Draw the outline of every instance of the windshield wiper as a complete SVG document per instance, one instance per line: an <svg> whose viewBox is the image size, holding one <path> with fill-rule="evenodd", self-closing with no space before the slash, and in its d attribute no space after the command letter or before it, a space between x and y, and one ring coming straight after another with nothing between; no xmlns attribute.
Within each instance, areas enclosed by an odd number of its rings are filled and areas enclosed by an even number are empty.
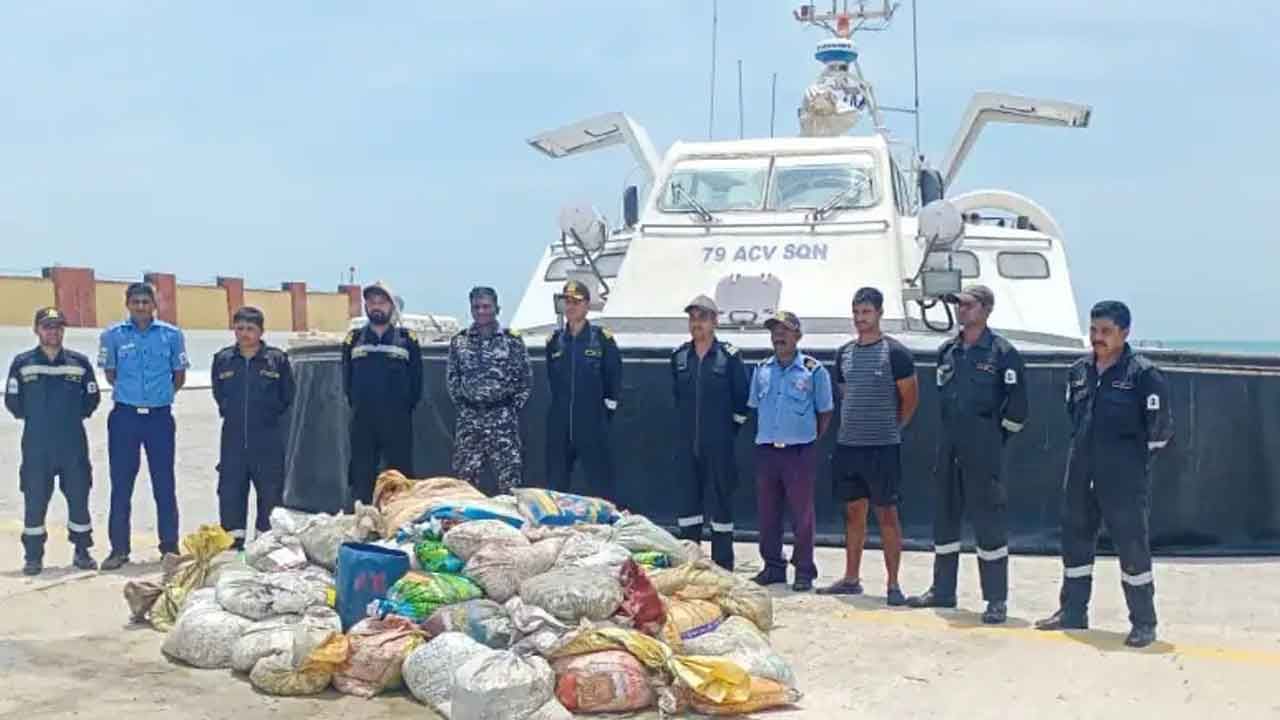
<svg viewBox="0 0 1280 720"><path fill-rule="evenodd" d="M672 182L671 187L674 195L682 196L692 209L690 212L697 214L703 222L710 223L715 219L711 212L693 198L691 194L683 188L681 184Z"/></svg>
<svg viewBox="0 0 1280 720"><path fill-rule="evenodd" d="M860 197L867 183L866 178L860 178L855 184L838 192L822 205L814 210L810 216L813 221L818 221L823 219L837 208L844 201L856 193L856 197Z"/></svg>

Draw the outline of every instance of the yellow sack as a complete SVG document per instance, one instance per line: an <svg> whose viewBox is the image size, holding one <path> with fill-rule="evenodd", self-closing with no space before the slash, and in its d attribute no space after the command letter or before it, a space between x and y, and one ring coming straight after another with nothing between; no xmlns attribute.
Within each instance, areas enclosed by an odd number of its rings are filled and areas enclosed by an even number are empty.
<svg viewBox="0 0 1280 720"><path fill-rule="evenodd" d="M685 599L681 595L674 598L663 598L666 615L666 621L660 632L661 639L673 649L679 651L687 634L691 636L712 630L724 617L720 607L715 602L699 599Z"/></svg>
<svg viewBox="0 0 1280 720"><path fill-rule="evenodd" d="M331 675L337 672L338 668L346 662L350 653L350 643L348 637L341 633L333 633L329 638L309 655L300 668L300 672L313 673L326 673Z"/></svg>
<svg viewBox="0 0 1280 720"><path fill-rule="evenodd" d="M209 524L186 536L182 543L184 554L173 571L166 574L163 589L157 594L147 591L154 587L154 583L132 582L126 584L124 594L131 607L135 619L144 619L149 614L149 620L155 629L167 632L173 625L188 595L203 586L210 572L214 558L230 548L234 542L234 538L219 526ZM139 596L154 597L154 605L148 608L137 605Z"/></svg>
<svg viewBox="0 0 1280 720"><path fill-rule="evenodd" d="M689 704L695 712L707 715L742 715L792 705L799 701L802 696L800 692L775 681L751 676L749 697L745 701L737 702L710 703L695 695L688 696Z"/></svg>
<svg viewBox="0 0 1280 720"><path fill-rule="evenodd" d="M649 573L650 580L661 595L688 600L708 600L716 603L726 615L738 615L752 621L762 631L769 631L773 626L772 598L767 589L732 574L704 560L698 560L676 568L659 570Z"/></svg>
<svg viewBox="0 0 1280 720"><path fill-rule="evenodd" d="M751 679L747 672L735 663L717 657L676 655L669 647L658 640L636 631L616 628L597 628L580 632L560 648L552 653L552 657L564 657L620 648L628 651L650 669L669 672L680 685L713 704L742 703L750 699Z"/></svg>

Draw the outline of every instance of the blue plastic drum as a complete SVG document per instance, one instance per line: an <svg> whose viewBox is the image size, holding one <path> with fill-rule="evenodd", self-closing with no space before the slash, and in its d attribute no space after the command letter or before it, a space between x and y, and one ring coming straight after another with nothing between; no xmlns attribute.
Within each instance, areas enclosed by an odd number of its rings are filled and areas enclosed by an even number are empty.
<svg viewBox="0 0 1280 720"><path fill-rule="evenodd" d="M410 558L405 552L374 545L359 543L344 543L339 550L335 577L336 609L340 617L344 632L366 616L366 609L371 601L385 596L388 589L410 570Z"/></svg>

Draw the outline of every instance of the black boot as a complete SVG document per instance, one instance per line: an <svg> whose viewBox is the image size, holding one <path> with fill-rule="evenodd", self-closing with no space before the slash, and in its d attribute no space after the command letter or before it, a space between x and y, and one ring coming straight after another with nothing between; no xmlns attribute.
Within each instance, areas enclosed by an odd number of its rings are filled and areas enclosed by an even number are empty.
<svg viewBox="0 0 1280 720"><path fill-rule="evenodd" d="M81 570L90 571L94 571L98 570L98 564L91 555L87 547L76 547L73 559L73 566Z"/></svg>
<svg viewBox="0 0 1280 720"><path fill-rule="evenodd" d="M1125 640L1125 645L1134 648L1143 648L1148 646L1155 642L1157 638L1155 625L1134 625Z"/></svg>
<svg viewBox="0 0 1280 720"><path fill-rule="evenodd" d="M1002 624L1006 622L1007 618L1007 604L1003 601L992 601L987 604L987 608L982 615L982 622L985 624Z"/></svg>
<svg viewBox="0 0 1280 720"><path fill-rule="evenodd" d="M922 595L909 597L906 602L909 607L916 608L955 608L957 604L955 596L945 597L937 594L932 587Z"/></svg>
<svg viewBox="0 0 1280 720"><path fill-rule="evenodd" d="M1088 629L1087 613L1083 611L1064 609L1057 610L1051 617L1040 620L1035 623L1036 629L1045 631L1064 630L1081 630Z"/></svg>
<svg viewBox="0 0 1280 720"><path fill-rule="evenodd" d="M22 571L25 576L35 576L40 574L43 569L42 560L38 558L26 558Z"/></svg>

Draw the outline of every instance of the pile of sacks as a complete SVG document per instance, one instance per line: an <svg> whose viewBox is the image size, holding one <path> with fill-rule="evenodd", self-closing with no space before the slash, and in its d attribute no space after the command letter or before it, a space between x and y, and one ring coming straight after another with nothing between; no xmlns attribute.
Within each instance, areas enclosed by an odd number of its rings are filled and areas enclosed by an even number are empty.
<svg viewBox="0 0 1280 720"><path fill-rule="evenodd" d="M135 618L169 631L162 650L172 658L200 668L230 668L246 675L255 688L272 695L310 695L333 689L368 698L402 687L444 717L459 720L550 720L580 713L633 712L657 707L664 714L734 715L793 705L800 697L790 665L773 650L766 635L773 625L771 598L764 589L704 561L696 544L682 541L640 515L621 514L607 501L537 489L516 489L513 495L489 498L464 482L450 478L412 480L392 470L379 476L374 507L357 506L356 515L309 515L281 509L271 515L272 530L254 539L240 555L224 552L232 542L220 529L207 527L186 539L186 553L158 584L132 583L125 591ZM348 574L336 565L356 546L345 543L371 543L404 553L409 570L387 581L353 624L341 601L371 590L365 580L344 588Z"/></svg>

